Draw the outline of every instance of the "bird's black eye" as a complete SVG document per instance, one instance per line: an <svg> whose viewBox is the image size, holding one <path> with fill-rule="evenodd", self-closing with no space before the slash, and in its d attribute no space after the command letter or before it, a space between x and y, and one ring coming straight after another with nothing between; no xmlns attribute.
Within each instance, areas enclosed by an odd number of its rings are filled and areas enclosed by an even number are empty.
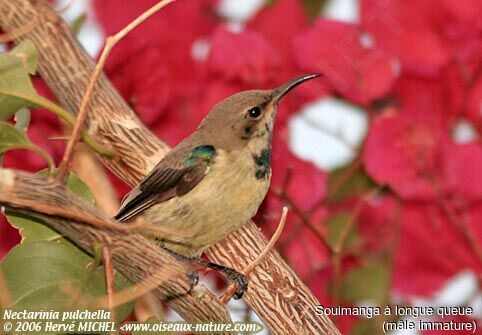
<svg viewBox="0 0 482 335"><path fill-rule="evenodd" d="M257 118L261 115L261 111L259 107L253 107L248 110L248 115L252 118Z"/></svg>

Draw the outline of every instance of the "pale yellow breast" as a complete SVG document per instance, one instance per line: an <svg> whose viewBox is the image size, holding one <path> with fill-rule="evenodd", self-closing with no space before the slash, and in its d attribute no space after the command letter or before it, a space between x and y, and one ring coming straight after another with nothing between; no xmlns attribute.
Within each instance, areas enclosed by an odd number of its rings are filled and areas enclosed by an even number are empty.
<svg viewBox="0 0 482 335"><path fill-rule="evenodd" d="M180 239L181 244L165 241L166 247L185 255L197 255L210 246L241 226L253 217L265 196L269 186L270 176L266 179L255 179L255 168L252 156L247 152L232 153L228 156L222 152L217 152L216 163L212 169L196 187L184 196L171 199L146 211L147 219L153 223L178 229L184 232L188 232L190 236L188 241L184 241L185 237Z"/></svg>

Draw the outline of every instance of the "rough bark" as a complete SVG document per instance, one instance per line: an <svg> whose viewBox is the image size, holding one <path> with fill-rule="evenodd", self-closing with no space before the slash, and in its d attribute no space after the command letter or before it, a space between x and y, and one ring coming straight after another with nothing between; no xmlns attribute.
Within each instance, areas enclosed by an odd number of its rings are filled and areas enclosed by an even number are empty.
<svg viewBox="0 0 482 335"><path fill-rule="evenodd" d="M76 148L71 170L87 184L95 200L96 205L110 216L114 216L119 208L119 201L118 196L105 170L100 162L87 145L79 143Z"/></svg>
<svg viewBox="0 0 482 335"><path fill-rule="evenodd" d="M32 40L40 50L40 73L63 104L73 113L77 111L93 68L93 62L75 39L67 25L43 1L34 4L26 0L0 0L0 24L4 30L11 31L27 25L35 18L40 24L21 37L17 41L27 38ZM250 285L245 299L274 334L340 334L326 316L315 315L315 308L318 303L310 291L282 259L274 249L249 277ZM167 151L168 147L154 136L139 120L129 108L105 77L101 76L91 101L87 120L89 131L104 144L112 146L119 154L118 158L110 161L104 160L105 165L121 178L132 185L139 181ZM256 257L267 242L253 222L248 222L243 228L232 234L209 250L208 255L213 261L229 265L240 270ZM182 6L182 2L174 5Z"/></svg>
<svg viewBox="0 0 482 335"><path fill-rule="evenodd" d="M159 247L152 241L137 233L129 233L105 228L101 228L85 223L101 221L115 225L115 221L111 219L103 212L78 198L68 191L61 185L55 182L49 182L44 178L34 175L6 169L0 169L0 205L13 209L27 212L44 213L40 216L46 224L74 242L85 251L92 254L92 248L100 242L108 243L111 249L113 261L117 269L132 281L136 282L154 279L160 284L153 291L156 295L165 301L182 316L189 321L230 320L226 308L203 286L197 286L195 291L191 291L190 271L185 265L178 262L168 254L164 252L159 252ZM58 213L68 208L69 214Z"/></svg>

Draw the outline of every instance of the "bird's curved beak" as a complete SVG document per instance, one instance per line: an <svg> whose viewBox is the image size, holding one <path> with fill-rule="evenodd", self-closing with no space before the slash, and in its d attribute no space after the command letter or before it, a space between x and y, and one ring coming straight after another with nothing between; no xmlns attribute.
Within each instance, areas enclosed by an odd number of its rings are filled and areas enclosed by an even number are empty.
<svg viewBox="0 0 482 335"><path fill-rule="evenodd" d="M310 74L300 77L299 77L288 82L283 84L277 88L272 91L273 98L273 102L277 105L284 95L285 95L294 88L304 82L320 76L322 74Z"/></svg>

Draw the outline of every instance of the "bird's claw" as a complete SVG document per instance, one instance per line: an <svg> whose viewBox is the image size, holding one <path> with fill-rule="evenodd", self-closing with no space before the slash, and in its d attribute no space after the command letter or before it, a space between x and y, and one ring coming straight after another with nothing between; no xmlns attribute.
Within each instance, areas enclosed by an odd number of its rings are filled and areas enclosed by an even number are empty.
<svg viewBox="0 0 482 335"><path fill-rule="evenodd" d="M232 271L228 271L226 272L227 278L228 280L235 285L236 289L233 299L237 300L241 299L245 291L247 291L248 287L248 282L245 276L241 273L233 269L229 269Z"/></svg>
<svg viewBox="0 0 482 335"><path fill-rule="evenodd" d="M199 280L199 276L197 271L195 270L193 270L188 273L188 278L190 285L189 293L190 292L191 292L194 287L198 284Z"/></svg>

